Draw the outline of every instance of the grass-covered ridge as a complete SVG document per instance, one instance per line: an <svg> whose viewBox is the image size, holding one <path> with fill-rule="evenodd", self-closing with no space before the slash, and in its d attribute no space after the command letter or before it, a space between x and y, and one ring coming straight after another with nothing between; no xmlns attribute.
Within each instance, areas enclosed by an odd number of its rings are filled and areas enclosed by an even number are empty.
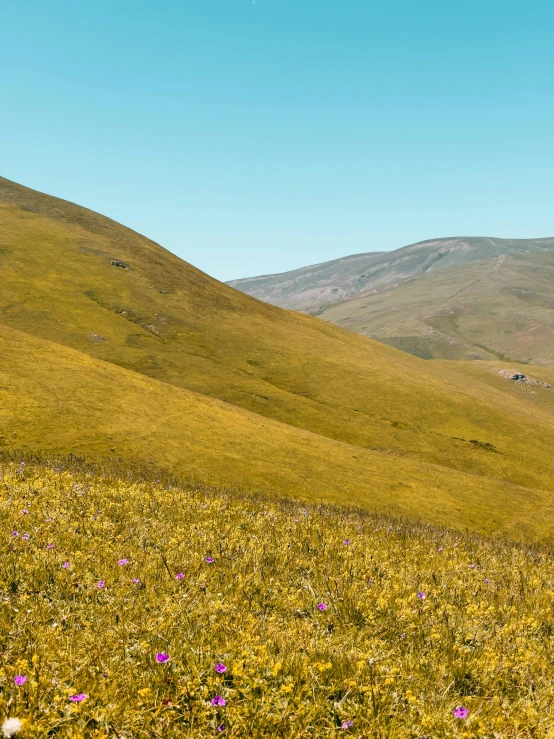
<svg viewBox="0 0 554 739"><path fill-rule="evenodd" d="M359 511L319 507L181 485L168 479L148 482L116 470L4 461L1 465L0 608L0 716L22 719L25 736L214 737L414 737L551 737L554 690L552 659L554 564L549 553L373 516ZM463 706L468 717L456 719L454 710Z"/></svg>

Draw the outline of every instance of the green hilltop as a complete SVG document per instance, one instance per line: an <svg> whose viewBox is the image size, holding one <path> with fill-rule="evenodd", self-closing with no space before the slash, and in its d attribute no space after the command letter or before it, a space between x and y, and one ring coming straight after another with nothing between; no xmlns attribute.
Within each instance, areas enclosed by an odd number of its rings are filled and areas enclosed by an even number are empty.
<svg viewBox="0 0 554 739"><path fill-rule="evenodd" d="M537 407L509 391L509 380L494 388L478 377L433 364L322 321L262 303L209 277L146 238L94 212L1 179L0 184L0 262L1 268L0 331L0 444L6 449L65 452L143 462L197 479L361 506L485 532L503 530L515 535L550 537L552 518L554 418L548 406Z"/></svg>

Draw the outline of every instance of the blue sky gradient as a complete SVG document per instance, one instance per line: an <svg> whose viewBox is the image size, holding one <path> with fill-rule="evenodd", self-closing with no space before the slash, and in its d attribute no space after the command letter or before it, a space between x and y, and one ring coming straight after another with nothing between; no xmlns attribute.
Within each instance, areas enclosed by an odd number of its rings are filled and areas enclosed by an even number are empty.
<svg viewBox="0 0 554 739"><path fill-rule="evenodd" d="M0 7L0 175L87 206L135 228L220 280L281 271L362 251L392 249L426 238L454 235L529 237L554 236L554 4L550 2L395 0L179 0L96 0L93 4L61 0L19 0Z"/></svg>

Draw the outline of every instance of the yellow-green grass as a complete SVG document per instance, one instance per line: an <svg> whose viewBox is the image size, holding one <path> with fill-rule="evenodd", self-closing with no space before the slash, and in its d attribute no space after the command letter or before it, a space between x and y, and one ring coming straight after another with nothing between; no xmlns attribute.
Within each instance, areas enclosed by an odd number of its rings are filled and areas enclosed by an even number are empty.
<svg viewBox="0 0 554 739"><path fill-rule="evenodd" d="M0 446L7 450L19 449L29 453L72 453L98 459L119 458L130 464L149 464L151 468L220 486L237 487L361 507L484 533L503 532L514 538L551 540L554 529L554 508L549 491L532 489L380 452L364 449L280 423L221 401L178 388L6 327L0 327ZM477 447L475 453L494 453Z"/></svg>
<svg viewBox="0 0 554 739"><path fill-rule="evenodd" d="M416 276L391 289L338 303L317 312L323 319L422 357L455 360L495 359L528 363L554 367L554 293L553 289L554 259L552 252L501 256Z"/></svg>
<svg viewBox="0 0 554 739"><path fill-rule="evenodd" d="M554 416L554 369L528 364L523 365L513 362L489 361L472 361L464 362L456 361L434 360L433 364L448 372L453 371L472 382L477 381L494 389L499 390L520 402L525 402L534 412L549 413ZM517 373L525 375L526 380L521 382L511 380L509 376Z"/></svg>
<svg viewBox="0 0 554 739"><path fill-rule="evenodd" d="M355 446L347 476L364 480L358 493L365 496L375 477L359 462L370 449L380 452L398 470L400 457L413 464L430 463L484 477L483 490L491 477L539 490L554 490L554 430L551 417L535 413L526 404L466 377L445 373L441 368L326 323L261 303L212 279L145 238L93 212L0 179L0 260L1 264L0 323L171 385L220 399L262 417ZM98 414L110 418L118 390L106 382ZM310 480L311 494L318 495L304 453L295 454L296 478ZM32 437L37 448L52 448L48 427L37 418ZM258 486L262 473L245 471L240 480L246 487ZM64 448L81 442L70 427L65 433ZM274 467L291 458L288 447L275 458ZM460 501L468 494L465 484L455 490ZM111 265L112 260L120 260L132 269ZM421 488L420 501L431 482L430 478ZM263 472L266 481L281 471ZM126 437L131 438L136 430L129 425ZM462 479L451 473L452 486ZM206 422L206 440L213 430ZM18 429L3 428L4 436ZM423 478L430 468L419 468ZM209 467L200 476L210 478ZM160 435L168 430L158 423ZM137 417L142 412L136 399Z"/></svg>
<svg viewBox="0 0 554 739"><path fill-rule="evenodd" d="M423 736L474 739L548 739L554 730L554 663L552 658L554 562L548 553L356 512L211 491L198 486L181 486L164 478L150 483L106 466L91 472L64 467L0 462L1 531L0 610L0 720L20 719L24 737L145 737L315 738L347 736L417 739ZM467 718L455 718L455 709L466 708ZM157 654L168 654L167 662L157 662Z"/></svg>

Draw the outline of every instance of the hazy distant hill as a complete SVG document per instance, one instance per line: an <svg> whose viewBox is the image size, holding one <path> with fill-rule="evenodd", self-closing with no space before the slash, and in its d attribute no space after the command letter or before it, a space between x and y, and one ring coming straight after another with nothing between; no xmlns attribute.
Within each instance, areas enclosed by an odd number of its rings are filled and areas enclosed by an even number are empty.
<svg viewBox="0 0 554 739"><path fill-rule="evenodd" d="M361 296L321 309L318 313L322 318L424 358L467 359L500 359L554 367L554 252L511 254L419 276L405 281L396 288L376 294Z"/></svg>
<svg viewBox="0 0 554 739"><path fill-rule="evenodd" d="M549 509L554 491L554 416L543 396L553 391L540 387L538 402L511 393L507 378L496 387L465 371L454 372L314 318L267 305L214 280L146 238L94 212L0 179L0 444L1 448L118 456L129 462L143 461L218 484L234 485L358 505L484 531L513 530L549 535Z"/></svg>
<svg viewBox="0 0 554 739"><path fill-rule="evenodd" d="M509 255L554 252L554 238L514 240L491 238L456 237L424 241L389 252L373 252L355 255L279 274L262 276L230 281L228 284L259 299L279 306L302 311L313 311L331 303L396 287L409 278L422 274L464 265L474 261Z"/></svg>
<svg viewBox="0 0 554 739"><path fill-rule="evenodd" d="M494 358L554 366L554 238L521 240L482 238L457 238L423 242L388 253L356 255L283 274L232 282L234 286L260 299L315 315L423 358L470 359L487 359Z"/></svg>

